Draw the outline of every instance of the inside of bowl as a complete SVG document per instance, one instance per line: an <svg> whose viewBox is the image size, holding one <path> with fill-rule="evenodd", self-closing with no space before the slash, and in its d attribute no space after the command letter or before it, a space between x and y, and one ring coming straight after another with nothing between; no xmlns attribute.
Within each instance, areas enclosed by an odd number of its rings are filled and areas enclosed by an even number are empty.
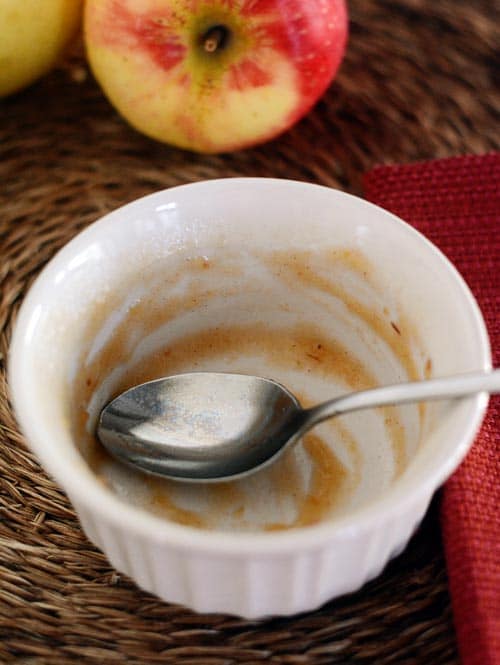
<svg viewBox="0 0 500 665"><path fill-rule="evenodd" d="M180 483L146 476L121 465L106 454L94 434L98 414L104 403L127 388L163 376L192 371L227 371L265 376L281 382L296 394L305 407L350 391L419 378L432 368L418 346L418 334L396 301L378 288L375 269L361 251L343 247L308 250L270 250L259 254L205 247L203 255L185 249L160 265L153 264L109 296L89 316L84 346L70 383L73 395L71 409L75 440L94 473L121 498L172 521L208 529L275 530L309 525L342 514L375 498L401 475L419 444L425 413L424 406L390 407L344 416L317 427L275 464L249 478L206 486Z"/></svg>

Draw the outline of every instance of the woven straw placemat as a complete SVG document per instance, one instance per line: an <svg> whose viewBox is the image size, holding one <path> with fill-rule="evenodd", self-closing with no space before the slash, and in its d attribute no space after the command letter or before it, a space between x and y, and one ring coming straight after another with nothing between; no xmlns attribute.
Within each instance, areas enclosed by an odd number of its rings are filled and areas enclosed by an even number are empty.
<svg viewBox="0 0 500 665"><path fill-rule="evenodd" d="M180 665L221 665L269 662L282 665L337 663L370 664L452 664L458 662L435 502L406 551L388 566L383 575L355 594L333 601L317 612L292 618L253 623L219 615L202 616L158 601L115 572L82 533L66 497L42 471L19 435L6 395L5 363L12 326L19 304L30 283L54 252L85 226L113 208L158 189L200 179L241 175L270 176L309 180L361 194L362 174L376 163L404 162L468 153L477 154L500 148L495 115L494 60L498 21L493 2L476 0L351 0L351 41L338 79L312 113L286 135L262 147L231 155L198 156L152 142L133 131L115 114L97 88L78 52L48 77L25 92L0 103L0 663L63 665L67 663L174 663Z"/></svg>

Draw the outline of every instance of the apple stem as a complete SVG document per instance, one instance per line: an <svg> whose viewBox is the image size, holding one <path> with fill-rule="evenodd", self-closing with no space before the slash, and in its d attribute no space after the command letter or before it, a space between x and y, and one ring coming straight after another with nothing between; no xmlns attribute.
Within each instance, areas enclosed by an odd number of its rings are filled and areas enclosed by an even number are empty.
<svg viewBox="0 0 500 665"><path fill-rule="evenodd" d="M213 53L223 48L226 44L228 37L228 29L224 26L218 25L209 29L202 37L203 49L208 53Z"/></svg>

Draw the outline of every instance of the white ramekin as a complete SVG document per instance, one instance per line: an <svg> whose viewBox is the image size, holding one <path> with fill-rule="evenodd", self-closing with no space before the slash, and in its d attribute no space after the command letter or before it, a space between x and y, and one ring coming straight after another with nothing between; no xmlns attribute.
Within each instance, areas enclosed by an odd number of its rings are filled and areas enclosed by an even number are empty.
<svg viewBox="0 0 500 665"><path fill-rule="evenodd" d="M426 436L404 474L376 500L354 512L329 523L284 532L248 533L208 532L173 524L126 504L97 481L77 451L72 439L67 414L60 404L64 397L55 367L61 357L71 359L79 321L85 318L86 294L99 291L129 261L145 256L169 237L170 251L216 228L222 246L229 238L245 247L256 234L273 241L273 227L288 225L291 242L299 244L319 230L361 249L375 266L384 271L402 300L414 310L421 337L433 354L435 375L490 368L491 360L485 325L473 296L453 266L430 242L398 218L356 197L316 185L273 179L234 178L186 185L147 196L111 213L78 235L49 262L25 298L16 324L9 357L9 381L15 412L29 445L48 472L66 491L89 538L102 550L117 569L129 575L141 587L170 602L180 603L202 612L224 612L247 617L292 614L314 609L335 596L353 591L381 572L390 558L402 551L424 514L434 492L456 468L471 446L488 403L484 394L463 400Z"/></svg>

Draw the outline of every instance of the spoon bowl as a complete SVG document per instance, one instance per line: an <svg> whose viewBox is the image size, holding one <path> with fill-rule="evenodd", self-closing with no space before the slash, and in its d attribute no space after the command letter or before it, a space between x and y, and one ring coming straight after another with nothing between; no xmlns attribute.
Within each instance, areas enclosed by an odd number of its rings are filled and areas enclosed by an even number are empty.
<svg viewBox="0 0 500 665"><path fill-rule="evenodd" d="M303 409L294 395L278 382L262 377L225 373L204 372L181 374L151 381L129 389L110 402L101 412L96 435L108 451L123 462L148 473L184 481L206 482L236 479L254 473L273 462L284 450L298 441L305 432L324 420L356 410L418 401L459 397L485 391L492 393L500 391L500 369L487 373L477 373L383 387L353 393L339 397L309 409Z"/></svg>
<svg viewBox="0 0 500 665"><path fill-rule="evenodd" d="M237 478L270 463L294 437L297 421L302 411L297 399L284 387L269 379L237 374L201 372L182 374L148 382L128 390L108 404L102 412L97 429L98 438L113 456L130 465L152 474L189 481L205 481Z"/></svg>

